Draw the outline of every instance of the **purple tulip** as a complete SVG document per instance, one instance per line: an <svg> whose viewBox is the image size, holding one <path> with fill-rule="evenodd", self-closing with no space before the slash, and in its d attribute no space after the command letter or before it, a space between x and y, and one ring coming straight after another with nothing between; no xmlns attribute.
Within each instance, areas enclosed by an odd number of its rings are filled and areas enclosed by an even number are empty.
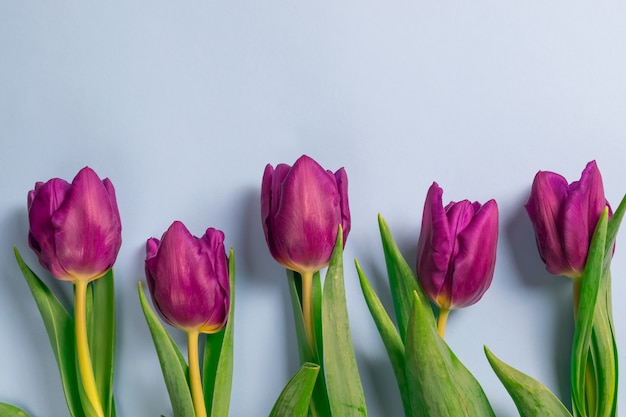
<svg viewBox="0 0 626 417"><path fill-rule="evenodd" d="M163 235L161 240L154 238L147 240L145 267L147 281L154 305L165 321L171 325L188 332L214 333L220 330L226 323L229 310L230 291L228 261L224 246L224 233L210 227L201 238L194 237L181 222L175 221Z"/></svg>
<svg viewBox="0 0 626 417"><path fill-rule="evenodd" d="M113 185L108 178L101 180L91 168L85 167L76 175L71 184L59 178L52 179L45 183L38 182L28 195L28 212L30 227L28 238L29 245L37 255L40 263L58 279L74 282L79 281L91 281L104 275L112 268L121 245L121 223Z"/></svg>
<svg viewBox="0 0 626 417"><path fill-rule="evenodd" d="M576 278L583 274L590 243L596 226L603 211L609 205L604 194L602 178L595 161L591 161L586 166L579 180L569 184L563 176L552 172L540 171L536 174L532 186L530 196L525 206L535 231L536 240L540 255L550 273Z"/></svg>
<svg viewBox="0 0 626 417"><path fill-rule="evenodd" d="M497 240L498 236L498 208L495 200L490 200L483 205L477 202L472 203L467 200L456 202L451 202L444 208L442 202L443 190L434 182L427 194L417 252L417 269L420 282L428 296L440 307L447 310L466 307L475 303L480 299L491 284L495 266Z"/></svg>
<svg viewBox="0 0 626 417"><path fill-rule="evenodd" d="M339 224L343 229L344 245L350 229L350 216L347 191L347 176L343 167L334 173L325 170L315 161L304 154L293 165L279 164L274 168L268 164L263 177L261 195L261 212L266 241L272 255L279 263L287 268L301 273L308 272L315 272L328 265L337 235Z"/></svg>

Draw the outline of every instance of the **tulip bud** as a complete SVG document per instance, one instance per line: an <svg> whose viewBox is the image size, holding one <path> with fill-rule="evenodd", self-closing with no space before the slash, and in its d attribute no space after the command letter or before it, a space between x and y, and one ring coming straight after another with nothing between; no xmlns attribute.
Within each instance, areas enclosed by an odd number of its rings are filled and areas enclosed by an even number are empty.
<svg viewBox="0 0 626 417"><path fill-rule="evenodd" d="M112 268L121 245L121 223L113 185L108 178L101 180L91 168L85 167L76 175L71 184L59 178L52 179L45 183L38 182L28 195L28 212L30 228L28 237L29 245L37 255L40 263L58 279L74 282L79 281L91 281L104 275Z"/></svg>
<svg viewBox="0 0 626 417"><path fill-rule="evenodd" d="M156 309L167 323L187 332L215 333L225 325L228 316L230 301L230 289L227 257L224 246L224 233L210 227L201 238L194 237L181 222L175 221L163 235L161 240L154 238L147 240L145 267L148 286Z"/></svg>
<svg viewBox="0 0 626 417"><path fill-rule="evenodd" d="M417 272L422 287L431 300L441 308L448 310L470 306L480 299L491 284L495 266L498 231L498 208L495 200L490 200L483 205L477 202L471 203L467 200L456 202L451 202L444 208L442 202L443 190L434 182L428 191L423 213L422 226L417 249Z"/></svg>
<svg viewBox="0 0 626 417"><path fill-rule="evenodd" d="M266 241L273 257L282 265L289 269L302 273L315 272L328 265L337 236L339 224L343 226L343 240L345 244L350 228L350 216L347 191L347 176L343 167L334 173L325 170L315 161L304 154L293 165L279 164L274 168L268 164L263 177L261 195L261 212Z"/></svg>
<svg viewBox="0 0 626 417"><path fill-rule="evenodd" d="M590 243L596 226L603 211L608 204L604 194L602 178L594 160L587 164L579 180L568 185L567 180L559 174L546 171L539 171L534 178L530 195L525 207L535 231L536 240L540 255L550 273L575 278L580 277L584 270Z"/></svg>

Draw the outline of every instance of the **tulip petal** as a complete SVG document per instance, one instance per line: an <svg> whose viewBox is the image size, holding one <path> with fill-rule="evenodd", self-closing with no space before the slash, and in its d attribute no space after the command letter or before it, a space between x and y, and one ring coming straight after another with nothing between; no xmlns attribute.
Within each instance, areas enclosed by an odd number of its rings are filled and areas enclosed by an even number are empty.
<svg viewBox="0 0 626 417"><path fill-rule="evenodd" d="M491 284L495 267L498 230L498 208L495 200L490 200L477 211L469 223L457 236L457 251L454 256L454 269L448 279L450 280L447 286L451 289L450 302L450 308L457 308L466 307L479 301Z"/></svg>
<svg viewBox="0 0 626 417"><path fill-rule="evenodd" d="M563 249L572 268L582 273L584 269L590 241L602 212L607 205L606 199L604 195L603 182L595 161L590 161L582 173L580 181L574 182L569 186L569 193L565 202L560 225L563 235L562 239Z"/></svg>
<svg viewBox="0 0 626 417"><path fill-rule="evenodd" d="M72 185L61 179L56 178L44 183L39 182L35 185L35 189L29 193L28 201L29 205L29 210L28 214L30 227L28 238L29 246L35 251L42 266L48 270L56 277L60 279L67 279L67 274L63 267L59 264L56 254L54 235L55 229L50 216L58 209Z"/></svg>
<svg viewBox="0 0 626 417"><path fill-rule="evenodd" d="M436 300L442 290L451 256L451 237L447 217L442 202L443 190L434 181L427 193L422 220L422 226L418 242L418 257L417 261L418 277L425 291L431 299Z"/></svg>
<svg viewBox="0 0 626 417"><path fill-rule="evenodd" d="M313 272L328 264L336 236L338 225L342 223L340 207L340 199L335 178L309 157L302 156L294 165L284 178L281 184L281 199L271 221L274 238L273 242L275 250L290 268L302 272L307 270ZM273 194L277 193L278 187L273 187Z"/></svg>
<svg viewBox="0 0 626 417"><path fill-rule="evenodd" d="M94 171L87 167L78 173L58 210L53 213L51 221L55 229L54 239L56 244L56 253L59 263L67 273L75 279L85 279L89 280L100 277L113 266L121 244L121 225L119 221L119 213L115 204L115 196L112 200L109 191Z"/></svg>
<svg viewBox="0 0 626 417"><path fill-rule="evenodd" d="M558 174L552 172L540 171L536 175L532 185L530 196L525 207L535 230L535 236L540 255L548 271L554 274L561 274L572 269L565 256L561 242L561 231L560 213L567 197L569 187L565 178Z"/></svg>
<svg viewBox="0 0 626 417"><path fill-rule="evenodd" d="M164 234L155 254L154 249L156 239L149 240L147 244L146 274L150 291L155 305L162 316L170 325L186 330L199 330L205 333L211 333L222 328L227 318L229 301L228 265L223 245L224 236L222 232L212 229L208 230L203 238L195 238L180 221L175 221Z"/></svg>

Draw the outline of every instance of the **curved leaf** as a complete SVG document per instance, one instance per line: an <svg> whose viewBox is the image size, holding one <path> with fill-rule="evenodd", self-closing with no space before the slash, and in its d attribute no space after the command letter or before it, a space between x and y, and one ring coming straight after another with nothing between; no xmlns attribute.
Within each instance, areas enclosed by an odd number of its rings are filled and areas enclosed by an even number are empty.
<svg viewBox="0 0 626 417"><path fill-rule="evenodd" d="M234 319L235 285L235 262L234 249L231 248L229 258L230 298L229 316L225 327L219 333L207 335L204 350L203 373L203 386L207 416L212 417L220 417L228 415L232 385L233 359Z"/></svg>
<svg viewBox="0 0 626 417"><path fill-rule="evenodd" d="M75 344L74 321L67 311L62 305L57 298L49 289L24 262L17 248L13 247L17 262L34 298L44 323L53 352L58 365L64 393L69 412L72 417L80 417L84 415L79 392L75 361Z"/></svg>
<svg viewBox="0 0 626 417"><path fill-rule="evenodd" d="M415 291L413 307L407 331L406 348L406 376L411 396L413 415L417 417L446 416L463 417L486 417L495 415L480 385L469 371L458 359L439 335L434 324L430 319L432 311L429 305L425 306Z"/></svg>
<svg viewBox="0 0 626 417"><path fill-rule="evenodd" d="M24 411L14 406L4 403L0 403L0 417L30 417Z"/></svg>
<svg viewBox="0 0 626 417"><path fill-rule="evenodd" d="M529 376L517 370L498 359L487 347L484 347L485 353L492 368L511 396L516 405L521 417L571 417L571 414L555 395L542 384Z"/></svg>
<svg viewBox="0 0 626 417"><path fill-rule="evenodd" d="M305 362L299 371L295 374L282 391L277 400L269 416L270 417L307 417L310 400L320 367L316 364Z"/></svg>
<svg viewBox="0 0 626 417"><path fill-rule="evenodd" d="M323 291L322 314L323 349L324 367L332 415L338 417L367 416L366 404L357 366L350 332L344 285L343 266L343 249L342 235L340 227L325 279Z"/></svg>
<svg viewBox="0 0 626 417"><path fill-rule="evenodd" d="M358 262L355 260L358 275L362 291L370 312L376 325L388 354L399 388L401 395L405 416L411 416L410 397L406 380L405 367L405 347L395 326L389 317L378 297L369 283Z"/></svg>
<svg viewBox="0 0 626 417"><path fill-rule="evenodd" d="M141 306L153 339L173 409L174 417L193 417L195 414L191 394L189 389L188 378L189 373L188 368L180 351L163 326L148 303L144 294L141 282L138 282L138 289Z"/></svg>

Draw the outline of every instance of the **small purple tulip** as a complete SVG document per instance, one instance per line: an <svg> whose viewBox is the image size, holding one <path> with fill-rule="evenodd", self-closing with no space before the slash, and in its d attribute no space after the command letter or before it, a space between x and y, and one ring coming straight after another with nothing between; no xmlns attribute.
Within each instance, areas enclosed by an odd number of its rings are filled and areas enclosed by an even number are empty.
<svg viewBox="0 0 626 417"><path fill-rule="evenodd" d="M28 212L30 228L28 237L29 245L37 255L40 263L58 279L74 282L79 281L91 281L104 275L112 268L121 245L121 223L113 185L107 177L102 181L91 168L85 167L76 175L71 184L59 178L52 179L45 183L38 182L28 194Z"/></svg>
<svg viewBox="0 0 626 417"><path fill-rule="evenodd" d="M495 200L490 200L483 205L477 202L472 203L467 200L456 202L451 202L444 208L442 202L443 190L434 182L427 192L417 252L417 269L419 280L427 295L441 308L448 310L470 306L480 299L491 284L495 266L498 231L498 208Z"/></svg>
<svg viewBox="0 0 626 417"><path fill-rule="evenodd" d="M595 161L591 161L586 166L579 180L569 184L564 177L556 173L545 171L539 171L534 178L530 195L525 207L535 231L536 240L540 255L550 273L575 278L583 274L590 243L596 226L603 211L609 205L604 194L602 178Z"/></svg>
<svg viewBox="0 0 626 417"><path fill-rule="evenodd" d="M304 154L293 165L279 164L274 168L268 164L263 177L261 195L261 212L266 241L273 257L282 265L289 269L299 272L315 272L328 265L337 236L338 226L342 225L344 246L350 229L350 216L347 191L348 182L345 170L341 168L334 173L323 169L317 162Z"/></svg>
<svg viewBox="0 0 626 417"><path fill-rule="evenodd" d="M151 238L147 241L145 267L147 281L154 305L166 322L173 326L186 331L198 331L202 333L215 333L225 325L228 317L230 301L230 291L228 261L224 246L224 233L210 227L201 238L194 237L181 222L175 221L163 235L161 239Z"/></svg>

